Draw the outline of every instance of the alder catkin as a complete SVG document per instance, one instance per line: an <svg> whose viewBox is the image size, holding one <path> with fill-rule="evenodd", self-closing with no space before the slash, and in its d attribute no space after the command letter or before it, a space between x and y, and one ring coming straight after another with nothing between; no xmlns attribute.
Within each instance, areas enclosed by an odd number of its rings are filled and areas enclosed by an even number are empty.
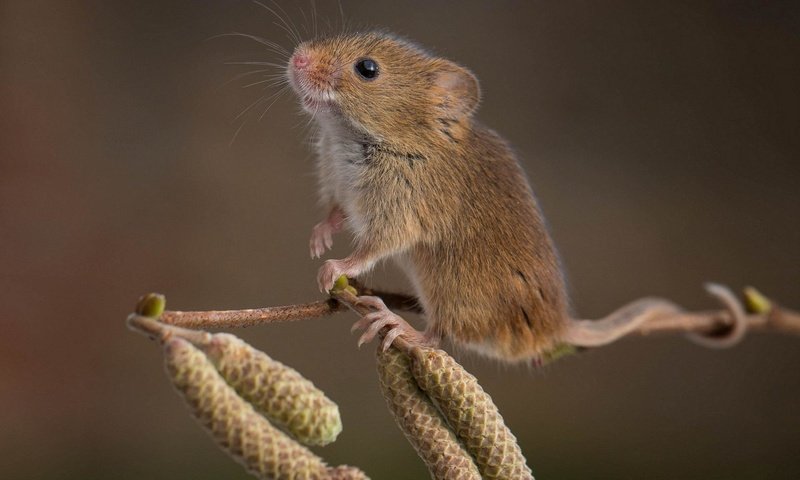
<svg viewBox="0 0 800 480"><path fill-rule="evenodd" d="M355 467L349 466L339 466L337 467L330 467L327 471L327 475L326 480L370 480L363 471Z"/></svg>
<svg viewBox="0 0 800 480"><path fill-rule="evenodd" d="M430 471L432 478L439 480L480 480L481 476L473 460L447 425L444 419L424 392L420 389L410 371L410 363L406 355L392 347L384 352L379 347L377 358L377 366L381 388L388 407L400 428Z"/></svg>
<svg viewBox="0 0 800 480"><path fill-rule="evenodd" d="M417 383L438 407L459 439L475 460L483 479L514 480L534 479L514 436L506 426L499 412L489 396L479 385L476 378L467 372L455 360L442 350L422 347L413 347L409 354L412 373Z"/></svg>
<svg viewBox="0 0 800 480"><path fill-rule="evenodd" d="M238 394L250 403L273 423L301 442L307 445L325 445L334 441L343 428L338 406L308 380L295 370L273 359L233 335L221 333L213 335L211 342L207 345L202 347L221 375L234 389Z"/></svg>
<svg viewBox="0 0 800 480"><path fill-rule="evenodd" d="M204 353L185 340L174 337L165 343L164 348L167 371L172 381L186 401L194 415L211 434L221 447L256 477L266 480L328 480L330 471L321 459L274 427L262 416L255 412L252 406L237 395L220 375Z"/></svg>

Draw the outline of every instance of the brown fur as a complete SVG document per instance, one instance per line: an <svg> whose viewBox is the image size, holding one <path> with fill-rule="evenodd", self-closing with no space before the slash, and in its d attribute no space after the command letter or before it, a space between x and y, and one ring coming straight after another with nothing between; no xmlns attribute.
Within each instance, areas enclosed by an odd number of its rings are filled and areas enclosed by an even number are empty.
<svg viewBox="0 0 800 480"><path fill-rule="evenodd" d="M360 273L382 258L394 256L410 275L425 311L429 334L507 361L537 357L553 348L562 336L568 318L564 283L555 250L536 202L519 163L504 140L471 118L481 98L477 79L465 68L431 55L405 41L378 32L335 37L300 45L296 51L311 57L311 65L302 76L290 70L290 77L301 96L327 91L336 96L333 108L319 115L321 130L319 167L321 196L329 208L341 207L355 235L356 251L347 260L347 274ZM353 71L353 63L366 56L377 61L380 69L377 79L365 82ZM342 151L352 152L360 143L363 156L343 155Z"/></svg>

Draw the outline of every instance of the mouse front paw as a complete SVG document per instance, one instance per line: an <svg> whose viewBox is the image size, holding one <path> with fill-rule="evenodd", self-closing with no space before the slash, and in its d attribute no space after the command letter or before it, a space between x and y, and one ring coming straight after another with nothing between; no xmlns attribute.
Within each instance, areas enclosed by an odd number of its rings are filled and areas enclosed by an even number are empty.
<svg viewBox="0 0 800 480"><path fill-rule="evenodd" d="M311 258L319 258L328 250L333 246L333 234L337 232L333 225L327 221L319 223L313 227L309 243Z"/></svg>
<svg viewBox="0 0 800 480"><path fill-rule="evenodd" d="M330 212L325 220L317 224L313 227L309 243L310 253L312 258L318 258L333 246L333 235L341 231L345 220L345 213L338 207L334 207Z"/></svg>
<svg viewBox="0 0 800 480"><path fill-rule="evenodd" d="M319 270L317 279L319 288L322 293L330 292L333 287L336 280L343 275L350 277L355 276L358 272L353 269L346 260L328 260L323 263Z"/></svg>

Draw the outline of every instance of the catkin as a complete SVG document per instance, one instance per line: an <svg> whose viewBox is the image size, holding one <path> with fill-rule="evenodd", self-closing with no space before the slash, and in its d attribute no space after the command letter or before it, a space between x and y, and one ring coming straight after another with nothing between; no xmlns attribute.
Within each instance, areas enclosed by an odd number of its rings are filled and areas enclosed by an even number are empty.
<svg viewBox="0 0 800 480"><path fill-rule="evenodd" d="M512 480L532 480L533 476L520 449L514 436L506 426L499 412L489 396L480 386L475 377L468 373L451 357L442 350L419 347L410 350L411 371L417 383L438 407L457 436L475 460L483 479Z"/></svg>
<svg viewBox="0 0 800 480"><path fill-rule="evenodd" d="M406 355L392 347L384 352L379 347L378 351L377 366L381 388L389 409L403 432L429 470L434 480L480 480L481 476L473 460L447 425L445 420L425 393L421 391L410 371L410 363Z"/></svg>
<svg viewBox="0 0 800 480"><path fill-rule="evenodd" d="M183 396L194 415L224 450L258 478L266 480L326 480L330 478L329 470L321 459L274 427L265 418L254 411L251 405L238 396L219 374L214 366L202 352L183 339L173 338L166 342L164 348L167 371L175 386Z"/></svg>
<svg viewBox="0 0 800 480"><path fill-rule="evenodd" d="M326 480L370 480L363 471L355 467L349 466L340 466L336 467L328 467Z"/></svg>
<svg viewBox="0 0 800 480"><path fill-rule="evenodd" d="M301 442L307 445L325 445L334 441L343 428L338 407L308 380L293 369L271 358L233 335L221 333L213 335L211 342L202 347L221 375L236 391L242 397L250 403L273 423Z"/></svg>

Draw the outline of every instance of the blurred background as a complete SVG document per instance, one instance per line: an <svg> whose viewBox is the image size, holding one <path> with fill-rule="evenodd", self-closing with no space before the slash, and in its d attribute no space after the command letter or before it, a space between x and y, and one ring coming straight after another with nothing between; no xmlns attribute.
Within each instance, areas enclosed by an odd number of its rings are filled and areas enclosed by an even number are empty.
<svg viewBox="0 0 800 480"><path fill-rule="evenodd" d="M157 345L125 329L124 319L142 292L164 292L172 309L224 309L286 304L320 299L314 280L320 262L308 259L307 242L311 226L318 221L308 123L289 92L262 115L266 102L238 115L265 94L262 72L237 76L263 67L225 64L244 61L284 62L255 41L217 34L241 31L293 46L270 12L248 1L4 1L0 16L0 478L249 479L192 420L165 377ZM390 2L341 0L349 25L386 27L468 67L481 79L485 99L478 116L516 146L547 216L567 270L575 309L582 317L598 317L631 300L648 294L668 297L691 309L716 308L700 286L711 279L737 288L751 284L788 305L800 308L800 100L800 9L797 2L630 1L492 2ZM461 360L496 401L539 479L800 478L800 339L755 333L735 349L711 352L679 337L634 338L532 372L468 357ZM426 471L390 418L378 389L372 347L357 349L348 329L355 316L346 315L234 332L309 377L341 406L345 428L336 444L315 450L333 464L355 463L376 479L425 479ZM341 23L338 3L319 1L315 9L320 29L336 31ZM282 2L291 21L313 32L310 2ZM389 265L372 275L372 284L402 288L406 283ZM331 256L347 255L349 239L341 235Z"/></svg>

